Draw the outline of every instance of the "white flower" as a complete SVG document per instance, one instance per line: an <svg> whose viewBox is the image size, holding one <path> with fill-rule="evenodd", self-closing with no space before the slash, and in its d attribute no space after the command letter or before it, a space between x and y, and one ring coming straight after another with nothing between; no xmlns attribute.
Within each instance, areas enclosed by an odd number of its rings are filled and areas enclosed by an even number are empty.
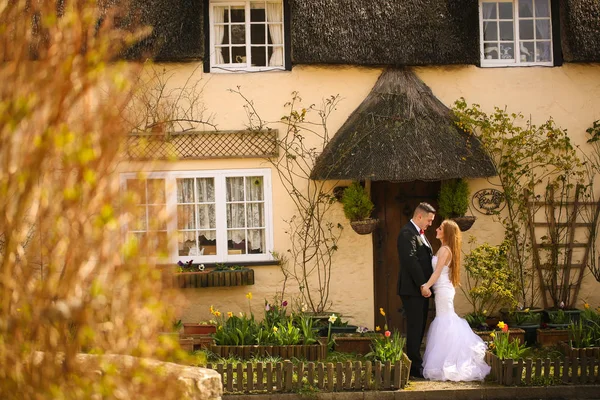
<svg viewBox="0 0 600 400"><path fill-rule="evenodd" d="M565 304L562 300L559 306L562 310L563 309L565 305Z"/></svg>
<svg viewBox="0 0 600 400"><path fill-rule="evenodd" d="M199 264L198 266L198 270L200 271L204 271L205 269L205 268L204 264Z"/></svg>
<svg viewBox="0 0 600 400"><path fill-rule="evenodd" d="M334 321L336 321L338 317L334 314L332 314L329 318L329 323L333 323L332 324L336 322Z"/></svg>

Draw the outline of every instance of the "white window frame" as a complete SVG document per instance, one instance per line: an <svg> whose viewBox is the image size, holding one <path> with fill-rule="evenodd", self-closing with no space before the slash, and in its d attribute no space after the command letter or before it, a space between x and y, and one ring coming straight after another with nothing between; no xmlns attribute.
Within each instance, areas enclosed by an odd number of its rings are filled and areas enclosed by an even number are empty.
<svg viewBox="0 0 600 400"><path fill-rule="evenodd" d="M275 3L281 2L282 12L282 17L283 41L282 45L283 59L283 66L251 66L251 49L252 45L251 40L250 19L249 21L252 0L240 0L236 1L228 0L209 0L209 34L210 56L210 73L217 73L253 72L270 71L280 71L285 70L286 51L285 30L285 13L284 0L265 0L266 2ZM223 64L216 64L214 32L214 6L244 6L246 18L245 23L245 41L247 62L246 65L235 63Z"/></svg>
<svg viewBox="0 0 600 400"><path fill-rule="evenodd" d="M160 261L176 262L180 261L185 262L193 261L194 264L203 263L209 263L273 261L273 219L271 169L240 169L238 170L213 170L191 171L163 171L151 172L144 175L145 179L165 179L166 193L166 205L167 213L170 217L167 224L169 259ZM217 255L210 255L180 256L178 246L177 217L177 178L214 178L216 226ZM226 177L249 177L259 176L263 177L265 229L265 254L228 254L227 240ZM141 178L138 173L132 172L120 174L120 185L123 192L127 189L127 180ZM125 226L123 232L125 238L129 229Z"/></svg>
<svg viewBox="0 0 600 400"><path fill-rule="evenodd" d="M519 23L519 7L518 0L479 0L479 16L480 38L480 53L481 67L518 67L541 66L554 66L554 45L552 13L551 1L549 1L549 10L550 16L548 17L550 22L550 52L551 54L550 61L538 62L522 62L521 57ZM515 53L514 54L514 59L485 59L484 44L483 3L513 3L513 29ZM535 26L534 26L534 37L536 33Z"/></svg>

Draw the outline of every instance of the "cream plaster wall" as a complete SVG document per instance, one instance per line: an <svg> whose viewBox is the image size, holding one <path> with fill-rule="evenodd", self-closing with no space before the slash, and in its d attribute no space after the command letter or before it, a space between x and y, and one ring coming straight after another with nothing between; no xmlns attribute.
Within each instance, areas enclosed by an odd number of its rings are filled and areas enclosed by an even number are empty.
<svg viewBox="0 0 600 400"><path fill-rule="evenodd" d="M509 111L518 111L531 116L537 124L552 116L560 126L568 129L575 143L584 145L584 130L600 117L600 65L566 65L559 68L502 68L486 69L469 66L441 68L431 67L414 69L419 76L448 107L461 95L470 103L479 103L488 112L494 107L508 105ZM227 91L240 86L243 93L251 100L264 120L276 122L285 112L284 104L290 100L292 91L299 91L304 105L319 104L328 96L339 94L342 100L328 121L329 134L334 134L350 114L368 94L382 70L375 69L335 66L295 66L291 72L256 73L252 74L202 74L197 64L164 65L175 73L169 85L180 87L190 76L202 78L202 100L220 130L244 129L247 121L242 98ZM373 284L371 235L359 236L351 230L338 203L331 214L332 220L343 224L345 228L334 261L331 289L331 309L349 316L352 322L373 328ZM246 287L183 290L187 301L181 316L185 323L210 318L208 307L213 305L222 311L246 311L249 305L245 295L250 290L253 294L252 309L259 316L265 299L271 299L276 292L282 290L283 276L277 266L255 266L255 285ZM284 254L289 245L283 220L292 215L293 206L273 170L274 236L274 250ZM257 159L239 160L213 160L166 163L153 166L155 170L258 168L269 167L264 161ZM498 243L502 237L501 226L490 219L473 211L479 218L468 234L477 236L479 242ZM600 304L600 285L592 277L586 277L580 296L595 306ZM463 294L457 290L457 311L461 314L470 311ZM472 192L491 186L485 179L471 181ZM295 284L288 280L286 293L298 292ZM123 170L135 170L136 166L128 165Z"/></svg>

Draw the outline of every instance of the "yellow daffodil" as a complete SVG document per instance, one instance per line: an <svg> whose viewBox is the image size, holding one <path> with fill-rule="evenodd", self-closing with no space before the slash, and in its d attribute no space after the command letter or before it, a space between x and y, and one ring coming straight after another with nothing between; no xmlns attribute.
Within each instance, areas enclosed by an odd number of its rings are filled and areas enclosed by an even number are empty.
<svg viewBox="0 0 600 400"><path fill-rule="evenodd" d="M228 312L227 315L230 319L233 315L233 313L232 312Z"/></svg>
<svg viewBox="0 0 600 400"><path fill-rule="evenodd" d="M495 338L495 336L496 336L494 332L491 332L490 335L491 338Z"/></svg>
<svg viewBox="0 0 600 400"><path fill-rule="evenodd" d="M329 323L335 323L338 317L334 314L332 314L329 318L329 320L328 318Z"/></svg>
<svg viewBox="0 0 600 400"><path fill-rule="evenodd" d="M589 309L590 307L590 306L586 301L584 304L584 309Z"/></svg>
<svg viewBox="0 0 600 400"><path fill-rule="evenodd" d="M220 317L221 316L221 312L219 311L215 311L214 314L216 317Z"/></svg>
<svg viewBox="0 0 600 400"><path fill-rule="evenodd" d="M250 300L252 300L252 294L253 293L249 292L246 294L246 298Z"/></svg>
<svg viewBox="0 0 600 400"><path fill-rule="evenodd" d="M505 325L506 324L502 321L500 321L497 325L498 328L503 329L504 329Z"/></svg>
<svg viewBox="0 0 600 400"><path fill-rule="evenodd" d="M210 313L214 315L214 311L215 311L213 307L213 305L211 305L210 308Z"/></svg>
<svg viewBox="0 0 600 400"><path fill-rule="evenodd" d="M377 332L381 331L381 328L379 326L376 326L375 331L379 331Z"/></svg>
<svg viewBox="0 0 600 400"><path fill-rule="evenodd" d="M384 316L386 315L383 308L380 308L379 310L381 315Z"/></svg>
<svg viewBox="0 0 600 400"><path fill-rule="evenodd" d="M488 311L487 310L483 310L482 313L484 316L487 315Z"/></svg>
<svg viewBox="0 0 600 400"><path fill-rule="evenodd" d="M526 313L527 313L531 310L528 308L527 308L523 311Z"/></svg>
<svg viewBox="0 0 600 400"><path fill-rule="evenodd" d="M273 332L277 332L278 331L278 327L274 326L273 328Z"/></svg>

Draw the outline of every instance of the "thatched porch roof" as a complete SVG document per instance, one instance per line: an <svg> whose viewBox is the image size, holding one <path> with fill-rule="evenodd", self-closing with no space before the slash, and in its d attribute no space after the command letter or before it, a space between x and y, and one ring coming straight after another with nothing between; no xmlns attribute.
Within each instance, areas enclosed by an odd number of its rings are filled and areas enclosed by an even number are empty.
<svg viewBox="0 0 600 400"><path fill-rule="evenodd" d="M430 89L410 69L387 69L382 74L369 95L349 117L323 151L312 171L311 178L318 180L333 179L371 180L376 181L411 181L415 180L434 181L460 177L469 178L493 176L495 172L492 162L482 149L479 141L461 130L454 124L450 110L434 96Z"/></svg>

